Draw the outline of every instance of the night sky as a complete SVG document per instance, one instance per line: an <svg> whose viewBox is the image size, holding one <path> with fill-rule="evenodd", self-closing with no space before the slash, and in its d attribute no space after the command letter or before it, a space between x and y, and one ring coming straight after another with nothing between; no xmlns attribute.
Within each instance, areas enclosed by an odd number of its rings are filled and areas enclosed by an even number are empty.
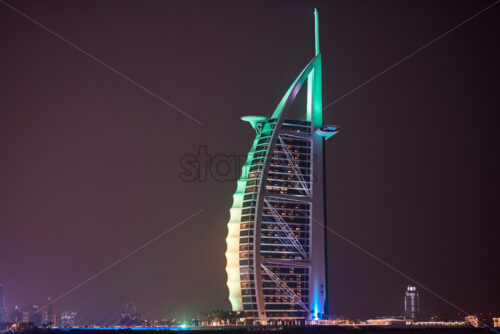
<svg viewBox="0 0 500 334"><path fill-rule="evenodd" d="M181 158L205 145L210 154L247 154L254 137L253 129L239 119L245 115L270 115L292 81L314 55L313 7L319 8L325 106L489 5L492 1L212 1L8 1L13 6L202 122L198 124L0 3L0 278L4 284L7 306L44 305L49 294L54 299L200 209L202 213L55 303L54 309L78 311L78 322L116 323L126 301L133 301L144 318L180 317L197 312L230 308L225 271L226 226L236 183L213 180L185 182L179 178ZM498 133L500 3L324 111L324 122L341 126L341 132L326 144L328 226L468 312L500 312ZM411 282L334 235L328 234L329 300L332 313L353 318L402 314L404 289ZM456 310L420 288L423 314L454 314Z"/></svg>

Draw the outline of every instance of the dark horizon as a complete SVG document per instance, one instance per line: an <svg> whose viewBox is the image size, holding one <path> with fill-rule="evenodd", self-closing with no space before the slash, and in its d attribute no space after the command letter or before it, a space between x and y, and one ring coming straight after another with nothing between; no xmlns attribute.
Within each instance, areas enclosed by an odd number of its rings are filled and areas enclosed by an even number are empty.
<svg viewBox="0 0 500 334"><path fill-rule="evenodd" d="M79 323L115 324L126 302L133 301L145 319L186 316L209 310L230 308L225 271L226 226L236 182L200 181L186 182L181 179L181 158L206 146L210 154L246 155L253 139L253 130L239 118L246 115L270 115L292 81L314 55L313 8L319 9L323 75L323 102L325 106L486 7L494 1L443 1L438 3L411 1L295 1L255 2L149 1L67 2L57 0L46 2L7 2L201 122L202 126L0 3L1 82L0 151L2 155L0 205L0 274L7 306L45 305L48 295L54 299L198 211L202 213L58 301L53 309L77 311ZM496 5L324 111L325 123L338 125L342 132L326 145L328 226L469 313L490 312L500 317L498 227L498 162L497 133L500 7ZM405 288L411 283L419 288L422 313L452 315L459 311L333 234L328 234L329 307L332 314L355 318L402 314Z"/></svg>

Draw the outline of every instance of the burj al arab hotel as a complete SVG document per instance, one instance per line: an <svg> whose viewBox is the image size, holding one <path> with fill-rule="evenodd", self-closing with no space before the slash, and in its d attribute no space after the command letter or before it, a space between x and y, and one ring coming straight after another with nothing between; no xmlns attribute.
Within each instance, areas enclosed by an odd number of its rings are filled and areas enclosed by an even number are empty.
<svg viewBox="0 0 500 334"><path fill-rule="evenodd" d="M320 319L327 311L326 246L325 162L324 151L325 141L338 132L338 127L322 124L322 66L319 39L318 14L315 9L315 55L290 86L271 116L246 116L241 119L249 122L256 134L234 194L228 225L227 246L226 254L229 297L234 311L245 311L255 324L301 324L309 320ZM307 103L302 120L286 117L300 89L307 81Z"/></svg>

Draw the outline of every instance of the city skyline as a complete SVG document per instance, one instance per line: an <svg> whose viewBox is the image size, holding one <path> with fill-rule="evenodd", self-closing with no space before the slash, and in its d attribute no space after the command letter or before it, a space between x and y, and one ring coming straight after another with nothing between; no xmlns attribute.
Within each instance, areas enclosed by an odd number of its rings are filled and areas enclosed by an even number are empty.
<svg viewBox="0 0 500 334"><path fill-rule="evenodd" d="M0 273L8 306L43 305L48 295L57 298L151 239L203 209L202 213L58 301L59 309L74 310L83 321L115 319L127 301L133 301L145 317L177 316L215 309L229 309L224 258L227 215L236 182L203 181L185 182L179 176L181 158L206 146L211 154L245 155L255 134L238 119L245 115L269 115L283 93L308 61L313 49L313 7L321 13L324 93L324 107L407 55L492 3L486 1L433 4L384 2L286 2L248 4L152 2L149 6L125 2L65 4L57 1L56 10L28 1L12 5L201 122L202 126L39 27L6 6L0 3L2 56L2 90L0 127L3 162L0 170L3 186L0 210ZM498 232L496 206L497 165L494 135L498 47L493 43L499 8L492 7L423 51L323 111L326 124L338 124L344 131L326 147L328 213L334 230L470 313L499 312L495 239ZM408 284L418 285L381 265L332 233L328 233L329 303L331 313L359 317L402 313L402 292ZM421 307L431 314L457 312L450 306L420 288ZM306 101L306 95L298 95L296 105Z"/></svg>

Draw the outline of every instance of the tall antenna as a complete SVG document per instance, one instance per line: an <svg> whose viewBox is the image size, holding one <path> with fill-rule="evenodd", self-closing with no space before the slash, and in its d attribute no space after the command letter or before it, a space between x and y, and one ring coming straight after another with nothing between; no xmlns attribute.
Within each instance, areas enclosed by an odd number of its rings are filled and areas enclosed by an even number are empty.
<svg viewBox="0 0 500 334"><path fill-rule="evenodd" d="M314 9L315 21L315 55L317 55L320 53L319 36L319 23L318 12L316 8Z"/></svg>

